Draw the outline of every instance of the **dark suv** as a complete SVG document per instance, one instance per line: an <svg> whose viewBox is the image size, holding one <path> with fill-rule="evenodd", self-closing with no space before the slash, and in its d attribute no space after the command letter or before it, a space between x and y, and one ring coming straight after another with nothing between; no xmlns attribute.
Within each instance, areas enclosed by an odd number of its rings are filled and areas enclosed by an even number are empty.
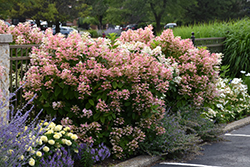
<svg viewBox="0 0 250 167"><path fill-rule="evenodd" d="M127 24L125 31L126 29L126 31L130 29L135 30L137 30L137 26L139 25L135 24L129 24L128 26Z"/></svg>

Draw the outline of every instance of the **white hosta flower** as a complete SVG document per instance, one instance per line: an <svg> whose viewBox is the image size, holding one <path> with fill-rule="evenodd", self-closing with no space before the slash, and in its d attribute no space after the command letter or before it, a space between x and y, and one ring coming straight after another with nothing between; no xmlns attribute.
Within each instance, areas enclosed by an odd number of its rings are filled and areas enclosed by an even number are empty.
<svg viewBox="0 0 250 167"><path fill-rule="evenodd" d="M245 74L247 72L245 71L240 71L240 73Z"/></svg>
<svg viewBox="0 0 250 167"><path fill-rule="evenodd" d="M244 76L248 76L246 77L250 76L250 73L248 73Z"/></svg>

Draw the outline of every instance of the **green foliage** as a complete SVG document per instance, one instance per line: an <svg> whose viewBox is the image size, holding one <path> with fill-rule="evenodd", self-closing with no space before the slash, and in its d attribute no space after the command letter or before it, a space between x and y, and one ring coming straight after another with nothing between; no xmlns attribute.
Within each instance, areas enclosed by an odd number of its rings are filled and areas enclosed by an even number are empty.
<svg viewBox="0 0 250 167"><path fill-rule="evenodd" d="M224 55L223 64L228 65L230 65L230 70L228 73L229 76L233 78L236 77L240 77L240 71L243 70L247 72L250 72L250 54L249 56L250 50L250 46L249 48L250 42L250 34L249 30L250 26L250 21L247 17L246 19L243 19L236 22L231 23L231 26L229 26L229 31L226 36L224 51Z"/></svg>
<svg viewBox="0 0 250 167"><path fill-rule="evenodd" d="M81 166L84 167L89 167L93 166L94 162L94 159L91 157L94 156L90 153L91 149L87 146L87 148L82 151L81 158L80 163L81 161Z"/></svg>
<svg viewBox="0 0 250 167"><path fill-rule="evenodd" d="M228 30L230 29L227 27L231 24L226 22L221 22L217 20L213 21L208 22L210 23L195 23L194 25L186 26L179 26L172 30L175 36L179 36L183 39L189 38L191 37L191 33L194 32L195 34L194 33L195 38L199 38L214 37L225 37Z"/></svg>
<svg viewBox="0 0 250 167"><path fill-rule="evenodd" d="M207 22L211 21L215 19L222 20L226 20L234 18L240 18L247 14L246 5L246 0L196 0L197 4L196 5L188 6L185 11L182 12L179 17L181 21L185 24L191 24L195 22ZM209 11L213 11L214 12L209 12Z"/></svg>
<svg viewBox="0 0 250 167"><path fill-rule="evenodd" d="M111 41L111 48L113 48L113 49L117 47L119 45L115 45L116 41L116 40L118 37L116 33L109 33L106 37L110 39Z"/></svg>
<svg viewBox="0 0 250 167"><path fill-rule="evenodd" d="M221 65L220 73L220 77L224 78L228 78L230 77L226 74L230 71L229 70L230 65L223 65L222 67Z"/></svg>
<svg viewBox="0 0 250 167"><path fill-rule="evenodd" d="M100 36L96 30L88 30L86 31L90 33L92 38L96 38L100 37Z"/></svg>

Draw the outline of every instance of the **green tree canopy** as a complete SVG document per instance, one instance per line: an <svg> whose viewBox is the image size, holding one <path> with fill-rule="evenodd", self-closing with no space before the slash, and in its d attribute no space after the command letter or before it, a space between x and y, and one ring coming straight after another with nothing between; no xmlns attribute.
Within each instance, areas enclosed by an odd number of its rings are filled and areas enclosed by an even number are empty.
<svg viewBox="0 0 250 167"><path fill-rule="evenodd" d="M166 21L166 19L170 16L174 17L174 15L176 16L178 12L184 11L186 7L195 4L196 0L188 0L190 1L182 0L121 0L123 1L117 0L110 0L111 7L108 10L109 14L109 18L113 18L111 20L117 21L120 20L124 22L133 23L141 22L142 21L147 22L151 22L151 21L155 22L156 26L156 32L160 32L162 29L161 25L161 21ZM171 18L172 21L175 18ZM115 15L115 13L119 13L118 12L120 13Z"/></svg>
<svg viewBox="0 0 250 167"><path fill-rule="evenodd" d="M240 18L246 15L248 10L247 9L247 0L197 0L197 5L187 7L186 10L187 11L182 14L182 21L185 23L204 22L208 22L216 19L217 20L227 20L236 18Z"/></svg>
<svg viewBox="0 0 250 167"><path fill-rule="evenodd" d="M27 0L23 2L17 2L15 6L10 10L10 13L12 17L23 16L27 18L31 18L37 20L39 24L39 20L46 20L46 21L54 23L56 26L56 32L59 32L59 26L60 22L64 22L70 20L78 18L80 16L85 16L89 14L89 6L87 5L86 4L84 0L70 0L72 1L66 0Z"/></svg>

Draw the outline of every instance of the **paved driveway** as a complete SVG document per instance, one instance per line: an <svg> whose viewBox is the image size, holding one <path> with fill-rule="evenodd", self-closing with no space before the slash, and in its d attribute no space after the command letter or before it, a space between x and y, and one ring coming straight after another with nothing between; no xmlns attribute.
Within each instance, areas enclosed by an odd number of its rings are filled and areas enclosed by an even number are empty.
<svg viewBox="0 0 250 167"><path fill-rule="evenodd" d="M225 141L203 146L204 150L202 155L196 157L196 158L185 163L172 163L162 162L159 164L152 166L155 167L188 167L192 166L197 167L250 167L250 125L247 125L239 129L224 134Z"/></svg>

